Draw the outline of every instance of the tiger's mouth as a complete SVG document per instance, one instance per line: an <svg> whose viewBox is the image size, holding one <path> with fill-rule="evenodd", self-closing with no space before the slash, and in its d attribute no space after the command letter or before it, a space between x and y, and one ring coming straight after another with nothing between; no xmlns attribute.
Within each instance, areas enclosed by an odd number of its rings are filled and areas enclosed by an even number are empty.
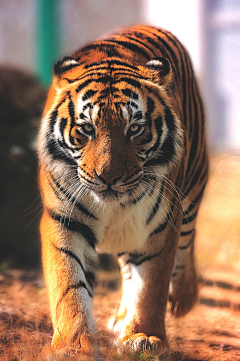
<svg viewBox="0 0 240 361"><path fill-rule="evenodd" d="M98 202L105 203L111 204L110 203L114 204L118 204L122 205L129 202L138 197L141 192L141 187L139 188L141 184L141 182L137 182L133 187L127 187L127 189L116 190L110 185L109 184L107 189L97 191L96 189L91 189L92 195L93 193L95 200L96 198Z"/></svg>
<svg viewBox="0 0 240 361"><path fill-rule="evenodd" d="M97 202L102 203L109 203L122 204L126 203L136 197L138 194L139 185L142 184L143 173L137 174L134 179L131 178L126 181L128 182L121 182L119 179L118 182L112 182L110 185L105 182L99 182L99 179L91 179L91 181L83 174L79 170L79 177L81 182L92 195Z"/></svg>

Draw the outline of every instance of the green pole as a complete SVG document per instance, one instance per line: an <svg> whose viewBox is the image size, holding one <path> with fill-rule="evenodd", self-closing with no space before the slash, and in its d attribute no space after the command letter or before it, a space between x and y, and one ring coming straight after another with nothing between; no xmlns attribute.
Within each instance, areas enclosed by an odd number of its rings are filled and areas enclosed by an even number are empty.
<svg viewBox="0 0 240 361"><path fill-rule="evenodd" d="M52 70L54 63L59 59L60 53L60 49L59 18L59 0L37 0L37 43L36 41L37 47L36 51L37 57L36 61L37 65L37 74L40 80L45 86L49 86L51 83L53 75Z"/></svg>

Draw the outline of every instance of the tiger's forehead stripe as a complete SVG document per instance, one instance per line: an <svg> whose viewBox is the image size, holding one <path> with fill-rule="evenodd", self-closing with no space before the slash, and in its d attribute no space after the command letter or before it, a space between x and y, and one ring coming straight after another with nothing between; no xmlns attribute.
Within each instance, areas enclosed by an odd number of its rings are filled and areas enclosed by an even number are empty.
<svg viewBox="0 0 240 361"><path fill-rule="evenodd" d="M117 60L118 59L114 59L110 60L105 60L88 64L84 66L84 69L89 69L87 68L95 67L99 70L105 69L109 69L111 65L118 66L122 67L120 68L122 69L129 68L132 70L133 70L137 71L137 67L126 62Z"/></svg>
<svg viewBox="0 0 240 361"><path fill-rule="evenodd" d="M104 61L95 63L91 63L85 66L84 69L84 74L78 78L75 79L75 81L80 80L82 81L86 78L91 77L92 80L108 75L109 76L114 77L114 75L119 75L117 76L123 75L137 77L138 79L139 75L139 72L137 67L124 62L122 62L116 59L115 59L111 61Z"/></svg>
<svg viewBox="0 0 240 361"><path fill-rule="evenodd" d="M92 79L88 79L82 83L77 87L75 91L77 92L75 93L78 93L92 82Z"/></svg>
<svg viewBox="0 0 240 361"><path fill-rule="evenodd" d="M91 63L85 66L86 69L82 75L74 80L83 82L76 87L76 93L80 92L83 88L87 86L93 81L105 83L113 83L117 82L121 79L126 81L133 85L134 79L138 79L142 77L140 76L139 70L136 66L132 66L127 63L115 59L111 61L103 61L95 63ZM140 87L136 81L135 86ZM70 81L73 82L73 80Z"/></svg>

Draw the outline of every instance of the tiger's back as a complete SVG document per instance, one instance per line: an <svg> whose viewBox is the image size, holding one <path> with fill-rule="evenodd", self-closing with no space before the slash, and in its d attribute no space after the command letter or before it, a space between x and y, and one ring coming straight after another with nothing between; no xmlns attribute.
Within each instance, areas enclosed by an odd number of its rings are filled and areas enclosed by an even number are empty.
<svg viewBox="0 0 240 361"><path fill-rule="evenodd" d="M185 49L173 35L165 30L144 26L134 26L92 43L69 57L64 58L55 65L55 75L44 113L39 138L40 185L45 208L41 226L44 271L48 287L54 331L53 344L60 349L64 346L80 347L79 352L88 353L95 347L94 327L91 315L91 302L96 264L96 251L118 254L123 281L123 296L117 315L111 321L111 327L119 333L122 342L137 345L143 343L158 350L162 349L166 343L164 320L169 284L171 279L169 296L172 304L172 312L179 316L188 312L196 301L197 289L194 261L194 241L196 216L207 178L208 165L206 151L203 108L189 57Z"/></svg>

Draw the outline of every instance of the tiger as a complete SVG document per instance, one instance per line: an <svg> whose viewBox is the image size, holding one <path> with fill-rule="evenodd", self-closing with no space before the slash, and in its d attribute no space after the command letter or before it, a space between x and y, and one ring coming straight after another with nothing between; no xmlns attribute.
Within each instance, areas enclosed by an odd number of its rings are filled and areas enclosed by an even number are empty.
<svg viewBox="0 0 240 361"><path fill-rule="evenodd" d="M38 137L39 185L44 208L40 226L43 270L48 292L53 327L52 350L59 353L67 351L80 353L82 358L91 355L96 361L100 359L95 333L95 326L92 314L92 301L99 253L114 254L118 259L122 280L122 296L118 312L109 320L109 326L116 334L120 343L134 349L143 348L151 349L158 354L169 348L165 327L165 315L168 302L172 314L178 317L186 314L196 302L198 293L194 248L196 218L208 176L208 162L203 105L190 58L186 49L172 33L161 28L143 25L134 25L92 42L69 56L65 56L54 65L54 76L43 114Z"/></svg>

